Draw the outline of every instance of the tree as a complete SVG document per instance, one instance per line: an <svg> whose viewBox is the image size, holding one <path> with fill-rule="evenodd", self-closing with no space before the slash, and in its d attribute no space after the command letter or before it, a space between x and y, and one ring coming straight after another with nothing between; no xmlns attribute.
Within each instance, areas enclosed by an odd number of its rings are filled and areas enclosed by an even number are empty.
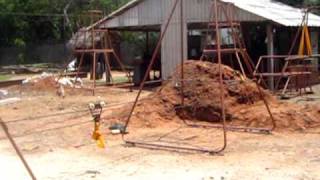
<svg viewBox="0 0 320 180"><path fill-rule="evenodd" d="M320 0L278 0L276 1L282 2L286 4L287 4L298 7L308 6L315 5L320 5Z"/></svg>
<svg viewBox="0 0 320 180"><path fill-rule="evenodd" d="M97 9L102 10L104 14L108 14L119 6L129 1L130 0L0 0L0 24L1 22L0 31L1 36L0 39L0 46L4 46L13 45L18 46L24 45L27 43L37 43L50 40L51 41L62 41L71 36L70 32L77 30L66 26L65 21L64 10L68 4L67 12L71 23L76 24L79 20L83 12L92 9Z"/></svg>

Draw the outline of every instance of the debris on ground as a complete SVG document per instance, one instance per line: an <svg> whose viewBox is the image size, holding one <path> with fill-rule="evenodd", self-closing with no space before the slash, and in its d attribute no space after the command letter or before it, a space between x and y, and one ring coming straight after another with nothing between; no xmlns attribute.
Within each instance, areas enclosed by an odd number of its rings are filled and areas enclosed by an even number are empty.
<svg viewBox="0 0 320 180"><path fill-rule="evenodd" d="M65 77L57 78L55 75L48 73L45 72L40 75L31 77L23 81L23 90L33 91L48 92L55 92L60 96L64 97L65 95L65 88L82 88L83 86L83 82L81 78L73 78Z"/></svg>
<svg viewBox="0 0 320 180"><path fill-rule="evenodd" d="M5 90L0 89L0 99L4 99L8 94L8 92L9 91Z"/></svg>
<svg viewBox="0 0 320 180"><path fill-rule="evenodd" d="M72 87L73 85L73 84L69 78L64 77L60 79L56 79L56 81L60 84L64 86L68 86Z"/></svg>
<svg viewBox="0 0 320 180"><path fill-rule="evenodd" d="M72 71L70 72L74 71L73 72L77 70L77 59L73 59L68 65L67 67L67 71Z"/></svg>
<svg viewBox="0 0 320 180"><path fill-rule="evenodd" d="M44 79L54 76L51 74L49 74L45 72L44 72L40 75L34 76L26 79L21 83L25 84L32 83L36 83L41 80Z"/></svg>
<svg viewBox="0 0 320 180"><path fill-rule="evenodd" d="M77 77L72 78L66 77L64 77L59 79L57 78L55 79L58 83L64 86L79 88L83 87L83 82L81 78L75 78Z"/></svg>
<svg viewBox="0 0 320 180"><path fill-rule="evenodd" d="M0 99L0 107L2 105L6 105L10 104L15 103L21 100L21 98L13 97L15 98L12 98Z"/></svg>
<svg viewBox="0 0 320 180"><path fill-rule="evenodd" d="M125 130L126 132L124 125L117 123L113 124L109 127L110 133L115 135L116 134L122 134L126 133Z"/></svg>
<svg viewBox="0 0 320 180"><path fill-rule="evenodd" d="M184 89L183 94L185 102L184 106L181 105L181 87L179 80L179 71L172 76L172 81L169 81L159 88L157 92L152 95L148 99L140 101L136 109L134 118L150 126L159 124L170 121L174 119L196 121L203 121L216 123L221 121L221 113L219 77L219 65L208 62L196 61L189 60L184 65L184 75L186 80L183 85ZM224 81L223 86L223 91L225 98L226 115L229 123L235 125L251 127L271 127L271 119L259 93L258 89L255 83L248 79L244 80L240 73L227 66L223 66L224 72L223 77ZM302 130L320 125L320 107L305 107L292 104L279 102L269 91L263 89L263 95L268 101L276 121L278 130L285 129L298 130Z"/></svg>

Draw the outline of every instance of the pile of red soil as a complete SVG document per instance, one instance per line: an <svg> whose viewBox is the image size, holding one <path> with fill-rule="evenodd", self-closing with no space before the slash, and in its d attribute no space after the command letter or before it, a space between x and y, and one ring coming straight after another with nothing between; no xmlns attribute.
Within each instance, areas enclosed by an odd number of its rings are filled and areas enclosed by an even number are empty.
<svg viewBox="0 0 320 180"><path fill-rule="evenodd" d="M25 92L43 93L56 94L59 90L60 84L56 81L57 77L53 76L50 76L46 77L41 77L33 79L26 83L22 86L22 90ZM65 94L69 96L69 95L82 94L88 94L88 91L80 89L71 88L70 86L63 86L63 88L65 92Z"/></svg>
<svg viewBox="0 0 320 180"><path fill-rule="evenodd" d="M32 80L29 82L23 85L24 90L32 91L43 92L56 92L58 86L55 80L54 76L50 76L43 78L39 78Z"/></svg>
<svg viewBox="0 0 320 180"><path fill-rule="evenodd" d="M57 86L57 82L56 82L54 77L52 75L51 77L47 77L42 79L37 80L37 81L30 84L34 90L40 91L51 90L56 90L58 85Z"/></svg>
<svg viewBox="0 0 320 180"><path fill-rule="evenodd" d="M185 77L183 94L185 103L181 106L181 84L179 80L180 75L178 72L173 75L172 79L159 88L156 93L149 98L140 102L136 108L134 117L149 125L156 125L170 121L174 119L179 120L202 121L217 123L221 121L221 112L219 76L219 65L208 62L194 61L187 61L184 65ZM257 84L252 81L241 76L240 73L227 66L223 66L223 91L225 99L226 115L229 124L252 127L272 127L271 119L265 106L262 100L262 96L267 100L276 121L277 129L284 129L301 130L320 125L320 107L303 107L291 104L278 102L268 91L260 87L262 92L260 95Z"/></svg>

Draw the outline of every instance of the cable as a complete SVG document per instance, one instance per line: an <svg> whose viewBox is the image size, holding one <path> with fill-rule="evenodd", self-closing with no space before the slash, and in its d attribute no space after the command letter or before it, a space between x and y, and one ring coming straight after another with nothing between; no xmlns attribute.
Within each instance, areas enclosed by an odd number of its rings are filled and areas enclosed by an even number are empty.
<svg viewBox="0 0 320 180"><path fill-rule="evenodd" d="M66 126L62 126L58 127L45 129L40 131L36 131L28 133L23 133L18 135L14 135L13 138L17 138L24 137L35 134L43 133L52 131L57 130L73 127L83 125L89 123L93 122L92 121L92 120L88 121L85 121L78 123L71 124ZM1 139L0 137L0 140L6 139L2 137Z"/></svg>
<svg viewBox="0 0 320 180"><path fill-rule="evenodd" d="M31 135L42 133L48 132L56 130L64 129L67 128L74 127L82 125L89 123L91 123L94 121L90 120L86 120L88 121L84 121L76 123L71 124L66 126L62 126L53 128L43 129L45 130L36 131L28 133L24 133L17 135L12 136L15 138L25 137ZM125 115L116 115L107 117L103 117L102 120L104 120L116 118L124 118L128 116L127 114ZM0 137L0 140L4 140L5 139L4 137ZM103 124L106 124L104 121ZM134 115L132 116L136 116L138 115ZM40 127L39 127L37 128L42 128Z"/></svg>
<svg viewBox="0 0 320 180"><path fill-rule="evenodd" d="M57 113L50 114L38 116L30 117L25 118L21 119L10 120L5 123L7 124L16 123L21 122L33 120L49 118L49 117L62 116L66 115L79 113L84 112L88 112L89 114L88 108L84 108L86 109L82 109L69 112ZM134 102L125 102L123 103L118 103L110 104L104 107L106 111L111 110L114 108L112 107L117 107L122 105L126 105ZM80 106L78 107L82 107L84 106ZM75 108L74 106L73 108ZM109 109L106 109L107 108Z"/></svg>
<svg viewBox="0 0 320 180"><path fill-rule="evenodd" d="M32 120L42 119L50 117L58 116L62 116L72 114L88 111L87 109L83 110L85 109L81 110L71 112L59 113L57 113L51 114L39 116L31 117L20 119L19 119L8 121L5 123L8 124L20 122Z"/></svg>

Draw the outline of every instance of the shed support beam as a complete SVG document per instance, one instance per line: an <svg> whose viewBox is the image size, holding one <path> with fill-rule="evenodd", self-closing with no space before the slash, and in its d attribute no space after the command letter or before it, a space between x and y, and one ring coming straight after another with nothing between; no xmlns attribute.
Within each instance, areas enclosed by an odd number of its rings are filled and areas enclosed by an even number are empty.
<svg viewBox="0 0 320 180"><path fill-rule="evenodd" d="M270 55L271 56L275 54L274 51L274 40L273 29L272 24L268 23L266 28L267 36L267 47L268 55ZM274 73L275 71L275 63L273 58L271 58L268 62L268 72L270 73ZM268 80L270 90L274 91L273 90L275 89L274 80L275 80L273 76L270 76Z"/></svg>

